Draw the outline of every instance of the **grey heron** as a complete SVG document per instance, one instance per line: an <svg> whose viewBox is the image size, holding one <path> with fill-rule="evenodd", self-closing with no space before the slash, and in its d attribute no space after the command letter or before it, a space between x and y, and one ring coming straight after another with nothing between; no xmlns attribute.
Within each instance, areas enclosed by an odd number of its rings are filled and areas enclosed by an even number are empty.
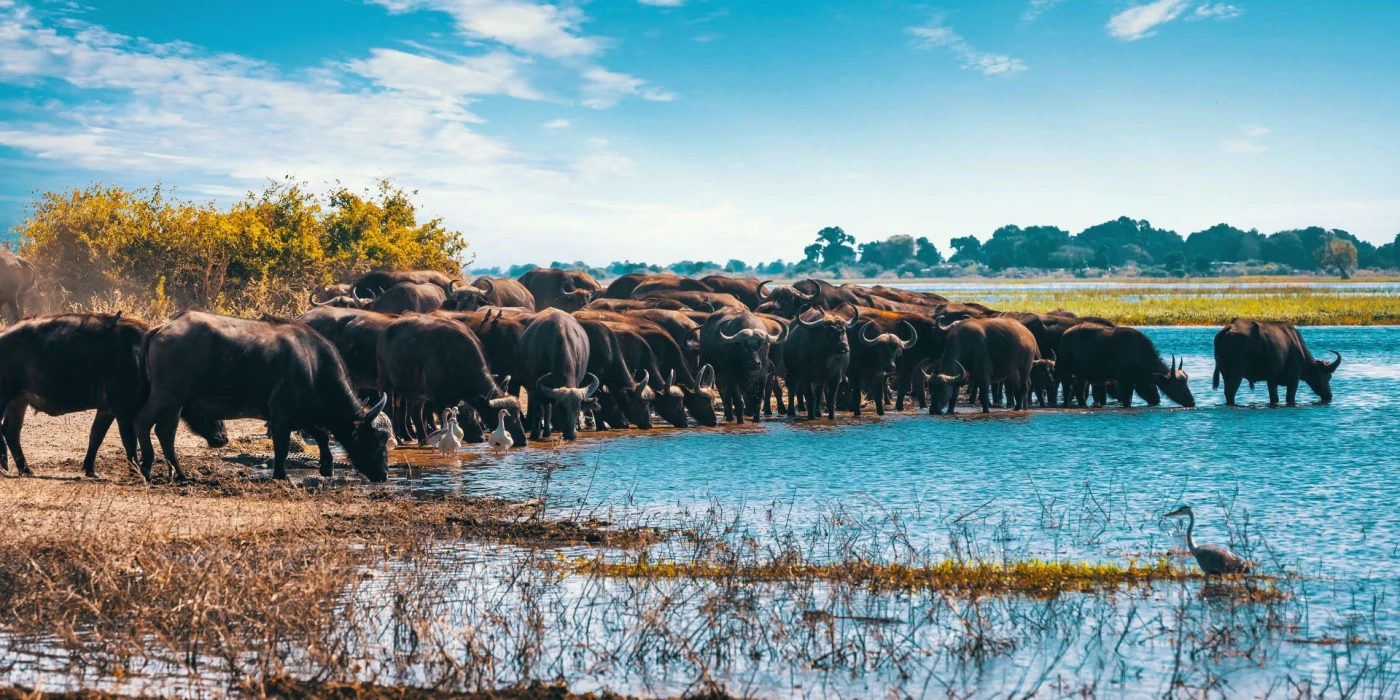
<svg viewBox="0 0 1400 700"><path fill-rule="evenodd" d="M1214 545L1197 546L1194 541L1193 534L1195 519L1192 509L1188 506L1183 505L1162 517L1189 517L1186 533L1186 541L1188 548L1204 574L1209 575L1236 574L1248 572L1252 564L1226 548Z"/></svg>

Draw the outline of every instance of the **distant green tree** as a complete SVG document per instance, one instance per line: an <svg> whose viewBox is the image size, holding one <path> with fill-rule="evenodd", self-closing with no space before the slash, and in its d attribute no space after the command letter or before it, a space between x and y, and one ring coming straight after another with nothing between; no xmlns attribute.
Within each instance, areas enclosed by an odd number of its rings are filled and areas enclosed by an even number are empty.
<svg viewBox="0 0 1400 700"><path fill-rule="evenodd" d="M1397 234L1393 241L1378 248L1377 252L1381 267L1392 269L1400 268L1400 234Z"/></svg>
<svg viewBox="0 0 1400 700"><path fill-rule="evenodd" d="M1184 254L1188 257L1204 257L1211 261L1226 262L1241 262L1261 259L1261 254L1265 239L1257 230L1246 231L1221 223L1208 229L1190 234L1184 244Z"/></svg>
<svg viewBox="0 0 1400 700"><path fill-rule="evenodd" d="M536 264L522 264L512 265L508 270L506 274L510 277L518 277L531 270L539 268Z"/></svg>
<svg viewBox="0 0 1400 700"><path fill-rule="evenodd" d="M1193 259L1193 270L1199 275L1209 275L1212 270L1212 261L1203 255L1199 255Z"/></svg>
<svg viewBox="0 0 1400 700"><path fill-rule="evenodd" d="M1183 253L1179 251L1168 255L1163 264L1165 269L1171 274L1178 277L1184 277L1188 274L1185 265L1185 257Z"/></svg>
<svg viewBox="0 0 1400 700"><path fill-rule="evenodd" d="M864 265L874 265L884 270L894 269L915 257L915 240L909 235L895 235L883 241L873 241L859 245L860 255L860 263Z"/></svg>
<svg viewBox="0 0 1400 700"><path fill-rule="evenodd" d="M1332 268L1337 270L1340 277L1344 279L1350 279L1350 271L1356 269L1358 265L1357 246L1351 242L1334 236L1325 241L1314 253L1314 258L1322 269Z"/></svg>
<svg viewBox="0 0 1400 700"><path fill-rule="evenodd" d="M1087 247L1067 244L1061 246L1048 256L1048 266L1072 270L1084 269L1095 258L1095 252Z"/></svg>
<svg viewBox="0 0 1400 700"><path fill-rule="evenodd" d="M738 274L744 273L748 268L747 264L740 260L736 259L731 259L726 264L723 269L725 273Z"/></svg>
<svg viewBox="0 0 1400 700"><path fill-rule="evenodd" d="M1171 252L1183 250L1184 242L1180 235L1173 231L1156 229L1146 220L1135 220L1125 216L1115 220L1089 227L1075 236L1075 244L1093 248L1099 253L1099 265L1105 267L1121 264L1125 262L1119 254L1123 245L1134 244L1144 250L1155 260L1165 260Z"/></svg>
<svg viewBox="0 0 1400 700"><path fill-rule="evenodd" d="M926 237L920 237L915 240L916 248L914 255L915 259L924 267L932 267L941 264L944 260L943 256L934 244Z"/></svg>
<svg viewBox="0 0 1400 700"><path fill-rule="evenodd" d="M843 264L850 264L856 262L855 238L839 227L827 227L818 232L816 241L804 249L804 262L819 266L824 269L834 269Z"/></svg>
<svg viewBox="0 0 1400 700"><path fill-rule="evenodd" d="M949 262L956 263L982 262L982 244L975 236L967 236L950 239L950 246L955 250L954 254L950 257Z"/></svg>

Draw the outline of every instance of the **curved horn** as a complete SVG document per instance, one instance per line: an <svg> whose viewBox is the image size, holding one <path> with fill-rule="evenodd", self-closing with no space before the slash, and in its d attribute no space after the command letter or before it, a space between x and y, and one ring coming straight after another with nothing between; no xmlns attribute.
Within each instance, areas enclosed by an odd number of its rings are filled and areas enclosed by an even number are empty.
<svg viewBox="0 0 1400 700"><path fill-rule="evenodd" d="M363 423L370 424L380 415L387 403L389 397L387 393L381 391L381 396L377 403L373 405L362 420Z"/></svg>
<svg viewBox="0 0 1400 700"><path fill-rule="evenodd" d="M494 282L488 277L482 277L477 280L480 281L484 281L486 285L486 288L483 293L483 296L490 295L494 293Z"/></svg>
<svg viewBox="0 0 1400 700"><path fill-rule="evenodd" d="M900 340L903 350L908 351L918 342L918 335L917 330L910 321L905 320L901 323L909 328L911 337L908 341Z"/></svg>
<svg viewBox="0 0 1400 700"><path fill-rule="evenodd" d="M641 378L636 382L641 385L645 386L649 384L650 375L648 370L644 369L643 368Z"/></svg>
<svg viewBox="0 0 1400 700"><path fill-rule="evenodd" d="M930 358L922 359L917 366L918 371L923 374L926 380L930 379L933 375L933 372L930 372L928 368L935 362Z"/></svg>
<svg viewBox="0 0 1400 700"><path fill-rule="evenodd" d="M803 306L798 312L796 316L797 321L804 326L809 327L816 327L820 325L824 322L824 318L819 320L810 322L803 319L802 316L809 311L813 310L811 306Z"/></svg>
<svg viewBox="0 0 1400 700"><path fill-rule="evenodd" d="M592 397L593 395L598 389L600 385L600 381L598 377L591 373L587 373L586 377L590 379L588 386L586 387L582 398L585 399Z"/></svg>
<svg viewBox="0 0 1400 700"><path fill-rule="evenodd" d="M945 316L939 315L935 320L938 327L941 331L947 331L956 325L957 321L945 324Z"/></svg>
<svg viewBox="0 0 1400 700"><path fill-rule="evenodd" d="M1336 360L1328 365L1329 370L1335 371L1336 368L1339 367L1342 362L1343 357L1340 353L1334 350L1335 351L1328 351L1336 356Z"/></svg>
<svg viewBox="0 0 1400 700"><path fill-rule="evenodd" d="M701 388L705 388L714 389L716 378L714 367L710 364L705 364L700 370L697 380L697 386Z"/></svg>
<svg viewBox="0 0 1400 700"><path fill-rule="evenodd" d="M1169 372L1170 375L1174 375L1178 370L1177 359L1175 354L1173 354L1171 360L1171 364L1169 367L1170 371Z"/></svg>
<svg viewBox="0 0 1400 700"><path fill-rule="evenodd" d="M542 376L537 380L536 387L539 391L552 400L558 401L569 395L569 391L563 388L549 387L545 385L545 380L551 377L553 373L548 373Z"/></svg>
<svg viewBox="0 0 1400 700"><path fill-rule="evenodd" d="M1057 354L1055 350L1051 349L1050 352L1050 357L1049 359L1053 362L1057 362Z"/></svg>
<svg viewBox="0 0 1400 700"><path fill-rule="evenodd" d="M455 278L450 280L449 287L449 291L456 292L458 285L465 285L465 280Z"/></svg>
<svg viewBox="0 0 1400 700"><path fill-rule="evenodd" d="M791 289L796 297L805 301L811 302L817 300L818 294L816 293L810 294L806 294L792 285Z"/></svg>
<svg viewBox="0 0 1400 700"><path fill-rule="evenodd" d="M742 329L731 335L726 335L722 329L723 328L717 328L717 332L721 340L726 343L737 342L747 329Z"/></svg>
<svg viewBox="0 0 1400 700"><path fill-rule="evenodd" d="M764 290L765 286L771 283L771 280L760 281L755 290L756 294L760 302L765 301L771 296L771 293L765 294Z"/></svg>
<svg viewBox="0 0 1400 700"><path fill-rule="evenodd" d="M577 290L573 278L566 276L564 280L561 284L560 290L565 293L571 293Z"/></svg>
<svg viewBox="0 0 1400 700"><path fill-rule="evenodd" d="M963 365L957 360L955 360L955 364L960 371L960 376L964 382L968 379L969 373Z"/></svg>
<svg viewBox="0 0 1400 700"><path fill-rule="evenodd" d="M317 307L324 306L331 302L327 301L322 302L316 300L314 292L310 298L310 302L313 306Z"/></svg>
<svg viewBox="0 0 1400 700"><path fill-rule="evenodd" d="M675 378L676 372L673 367L670 371L665 384L665 389L668 390L675 385Z"/></svg>
<svg viewBox="0 0 1400 700"><path fill-rule="evenodd" d="M702 331L702 327L698 326L686 332L682 339L682 345L688 346L692 342L691 335L701 336ZM698 343L699 342L698 338L694 342Z"/></svg>
<svg viewBox="0 0 1400 700"><path fill-rule="evenodd" d="M358 289L352 286L351 291L351 296L356 302L360 302L361 300L358 294Z"/></svg>
<svg viewBox="0 0 1400 700"><path fill-rule="evenodd" d="M858 337L862 344L868 346L872 346L878 343L878 338L871 338L867 336L867 333L873 325L873 321L866 321L861 327Z"/></svg>

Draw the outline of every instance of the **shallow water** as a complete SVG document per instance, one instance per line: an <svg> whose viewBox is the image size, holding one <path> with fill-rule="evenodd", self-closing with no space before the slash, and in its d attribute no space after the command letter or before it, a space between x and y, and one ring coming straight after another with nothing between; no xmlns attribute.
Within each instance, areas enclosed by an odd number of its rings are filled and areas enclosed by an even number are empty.
<svg viewBox="0 0 1400 700"><path fill-rule="evenodd" d="M626 431L600 437L586 433L576 444L556 448L532 447L499 457L482 452L465 455L462 468L430 468L412 480L413 488L518 497L538 495L544 471L549 471L549 500L558 507L628 509L653 513L703 510L713 503L761 508L780 501L794 524L817 519L837 505L900 512L911 537L931 547L946 545L951 521L978 539L1012 542L1026 556L1092 558L1163 550L1181 544L1172 523L1156 517L1182 503L1192 504L1199 518L1196 540L1226 544L1226 511L1279 557L1296 568L1338 575L1400 577L1400 466L1395 442L1400 433L1400 327L1301 329L1314 353L1337 350L1346 357L1333 382L1335 402L1324 406L1303 386L1297 408L1268 408L1266 388L1241 388L1241 408L1224 408L1222 392L1210 390L1213 328L1145 328L1164 356L1182 355L1198 407L1181 410L1165 400L1158 408L1056 409L980 414L968 406L952 417L912 411L886 417L806 422L775 421L717 429Z"/></svg>

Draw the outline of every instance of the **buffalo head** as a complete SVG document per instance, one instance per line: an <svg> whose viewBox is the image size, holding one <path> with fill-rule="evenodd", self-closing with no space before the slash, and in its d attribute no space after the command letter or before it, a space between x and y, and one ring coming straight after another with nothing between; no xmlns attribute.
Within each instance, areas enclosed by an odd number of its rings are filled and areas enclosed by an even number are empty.
<svg viewBox="0 0 1400 700"><path fill-rule="evenodd" d="M1190 390L1188 381L1189 377L1181 368L1184 363L1184 358L1179 364L1174 354L1167 374L1153 374L1153 381L1159 389L1175 402L1184 407L1195 407L1194 398Z"/></svg>
<svg viewBox="0 0 1400 700"><path fill-rule="evenodd" d="M474 311L485 305L489 304L488 296L494 288L491 280L483 277L487 285L488 289L483 289L467 284L461 280L457 279L452 280L444 308L451 310L466 311Z"/></svg>
<svg viewBox="0 0 1400 700"><path fill-rule="evenodd" d="M912 347L918 342L918 334L914 326L907 321L901 321L901 325L907 327L911 338L907 342L894 333L885 333L872 337L868 334L874 322L868 321L861 325L857 338L870 354L875 361L870 364L880 371L889 374L897 371L897 358Z"/></svg>
<svg viewBox="0 0 1400 700"><path fill-rule="evenodd" d="M1342 362L1342 355L1335 351L1330 351L1336 356L1336 360L1332 362L1314 359L1310 366L1303 367L1302 378L1320 399L1324 403L1330 403L1332 399L1332 393L1330 387L1330 379Z"/></svg>
<svg viewBox="0 0 1400 700"><path fill-rule="evenodd" d="M947 406L951 414L959 392L959 388L967 384L970 378L969 373L959 361L954 360L954 373L945 373L937 372L925 374L930 400L930 413L940 413L943 406Z"/></svg>
<svg viewBox="0 0 1400 700"><path fill-rule="evenodd" d="M669 424L675 427L687 427L688 423L686 418L685 409L686 390L676 383L676 374L673 368L669 374L661 391L655 392L653 405L658 415Z"/></svg>
<svg viewBox="0 0 1400 700"><path fill-rule="evenodd" d="M714 407L719 395L716 386L715 372L713 366L706 364L697 372L694 388L679 384L684 396L684 401L687 412L696 420L698 425L706 427L714 427L718 425L718 418Z"/></svg>
<svg viewBox="0 0 1400 700"><path fill-rule="evenodd" d="M553 414L554 424L561 427L566 440L572 440L577 437L576 428L578 416L585 401L593 397L600 385L599 378L591 373L585 374L589 384L583 388L565 387L549 387L547 381L553 374L549 373L540 378L535 386L544 396L554 403Z"/></svg>
<svg viewBox="0 0 1400 700"><path fill-rule="evenodd" d="M349 435L336 436L345 449L348 457L354 468L372 482L383 482L387 480L388 468L388 444L393 432L393 427L387 416L382 413L388 399L388 394L381 394L380 399L359 420L355 421Z"/></svg>
<svg viewBox="0 0 1400 700"><path fill-rule="evenodd" d="M717 329L719 338L723 343L732 345L738 348L743 359L745 370L751 372L760 372L765 368L769 344L778 344L784 342L788 334L786 327L779 335L773 335L764 330L749 328L744 328L732 334L726 334L722 327Z"/></svg>
<svg viewBox="0 0 1400 700"><path fill-rule="evenodd" d="M856 326L859 320L859 309L852 305L853 313L852 318L848 320L832 312L821 312L820 316L814 319L803 318L813 309L805 307L798 312L796 320L812 335L808 337L823 343L836 355L848 355L850 350L848 331Z"/></svg>

